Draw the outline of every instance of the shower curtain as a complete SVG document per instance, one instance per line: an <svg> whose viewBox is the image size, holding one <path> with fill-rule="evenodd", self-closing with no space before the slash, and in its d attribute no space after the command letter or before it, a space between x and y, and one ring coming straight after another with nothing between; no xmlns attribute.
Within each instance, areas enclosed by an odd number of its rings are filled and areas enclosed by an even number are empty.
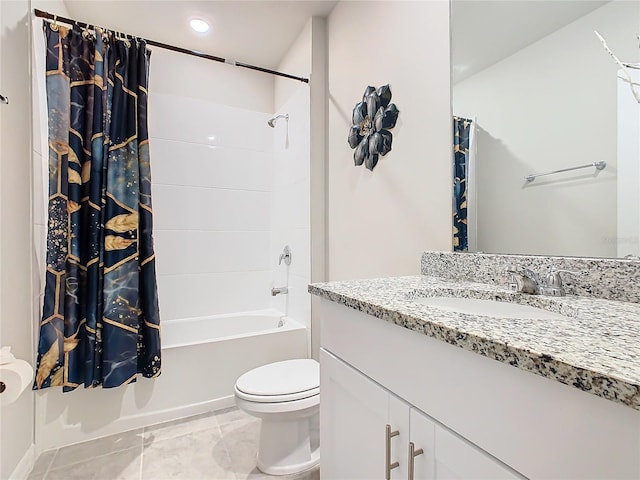
<svg viewBox="0 0 640 480"><path fill-rule="evenodd" d="M454 174L453 197L453 245L454 251L468 251L467 219L467 180L469 161L469 145L470 133L472 121L465 118L453 116L453 139L454 143L453 156Z"/></svg>
<svg viewBox="0 0 640 480"><path fill-rule="evenodd" d="M135 381L137 374L152 378L160 374L160 335L152 231L151 185L146 111L149 56L145 43L139 40L118 38L114 33L100 30L88 31L76 27L69 29L45 21L46 53L46 84L49 130L49 190L46 283L38 349L37 367L34 390L59 385L67 392L81 385L114 387Z"/></svg>

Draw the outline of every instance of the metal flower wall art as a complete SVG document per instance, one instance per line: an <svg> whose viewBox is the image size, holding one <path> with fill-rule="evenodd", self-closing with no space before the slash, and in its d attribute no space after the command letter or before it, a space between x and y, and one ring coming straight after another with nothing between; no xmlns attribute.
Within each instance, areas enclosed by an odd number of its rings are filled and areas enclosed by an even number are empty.
<svg viewBox="0 0 640 480"><path fill-rule="evenodd" d="M390 151L393 137L389 130L395 126L399 112L395 104L390 103L392 95L388 84L376 89L370 85L365 90L362 101L353 108L352 124L348 138L348 142L351 148L355 148L354 157L355 166L359 166L364 163L366 168L372 171L378 163L379 155L384 156Z"/></svg>

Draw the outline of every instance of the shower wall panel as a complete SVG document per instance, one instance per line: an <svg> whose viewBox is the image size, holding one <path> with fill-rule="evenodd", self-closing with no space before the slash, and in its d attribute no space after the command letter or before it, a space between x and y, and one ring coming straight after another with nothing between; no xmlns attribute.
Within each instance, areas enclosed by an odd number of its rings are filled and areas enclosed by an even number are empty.
<svg viewBox="0 0 640 480"><path fill-rule="evenodd" d="M269 306L269 267L268 263L270 218L269 208L273 159L272 150L273 132L267 125L268 114L182 96L151 93L150 98L150 126L153 194L160 308L163 320L263 309Z"/></svg>

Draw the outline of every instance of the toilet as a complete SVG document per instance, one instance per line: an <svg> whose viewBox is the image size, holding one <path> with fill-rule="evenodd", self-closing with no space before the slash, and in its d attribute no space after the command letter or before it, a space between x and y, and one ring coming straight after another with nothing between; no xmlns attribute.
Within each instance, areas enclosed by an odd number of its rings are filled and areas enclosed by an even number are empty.
<svg viewBox="0 0 640 480"><path fill-rule="evenodd" d="M237 407L250 415L261 419L261 425L257 461L257 468L266 474L277 475L295 474L313 468L319 464L318 425L320 393L319 378L319 363L312 359L296 359L272 363L251 370L239 377L235 385L235 399Z"/></svg>

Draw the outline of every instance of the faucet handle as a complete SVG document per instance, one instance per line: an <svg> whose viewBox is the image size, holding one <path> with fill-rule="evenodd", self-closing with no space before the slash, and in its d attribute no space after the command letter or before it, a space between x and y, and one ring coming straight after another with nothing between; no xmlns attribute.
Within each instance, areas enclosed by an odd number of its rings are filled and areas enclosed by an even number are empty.
<svg viewBox="0 0 640 480"><path fill-rule="evenodd" d="M505 273L509 274L508 287L510 291L517 292L521 290L521 285L516 275L521 275L514 265L509 265L505 267Z"/></svg>
<svg viewBox="0 0 640 480"><path fill-rule="evenodd" d="M554 296L564 296L566 293L563 286L562 278L560 274L563 273L574 275L578 275L581 273L579 272L559 268L552 266L548 268L548 273L545 284L543 288L543 294Z"/></svg>
<svg viewBox="0 0 640 480"><path fill-rule="evenodd" d="M529 268L519 268L509 264L505 269L506 273L510 274L508 285L508 287L511 291L523 293L538 294L541 282L539 276Z"/></svg>
<svg viewBox="0 0 640 480"><path fill-rule="evenodd" d="M547 281L549 286L557 282L559 286L562 286L562 279L560 275L561 273L565 273L570 274L575 276L580 275L581 272L558 268L553 266L549 267Z"/></svg>
<svg viewBox="0 0 640 480"><path fill-rule="evenodd" d="M289 245L285 245L285 246L282 253L280 254L278 264L279 265L281 264L283 260L288 267L291 263L291 250Z"/></svg>

